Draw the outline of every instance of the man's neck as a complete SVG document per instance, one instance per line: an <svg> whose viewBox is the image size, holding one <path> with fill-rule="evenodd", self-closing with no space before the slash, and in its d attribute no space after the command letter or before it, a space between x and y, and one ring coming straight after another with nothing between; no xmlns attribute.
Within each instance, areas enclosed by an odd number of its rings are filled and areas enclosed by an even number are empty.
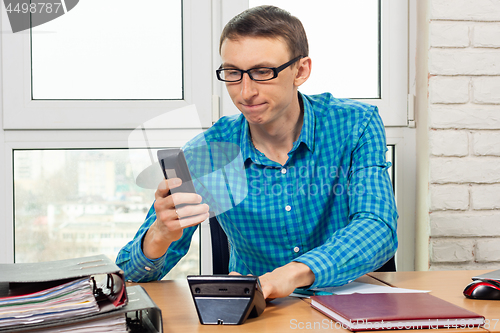
<svg viewBox="0 0 500 333"><path fill-rule="evenodd" d="M290 113L289 117L285 119L280 119L275 122L261 126L249 124L253 145L261 152L266 155L269 159L284 165L288 159L288 153L292 148L295 141L299 138L303 123L303 108L300 98L294 111Z"/></svg>

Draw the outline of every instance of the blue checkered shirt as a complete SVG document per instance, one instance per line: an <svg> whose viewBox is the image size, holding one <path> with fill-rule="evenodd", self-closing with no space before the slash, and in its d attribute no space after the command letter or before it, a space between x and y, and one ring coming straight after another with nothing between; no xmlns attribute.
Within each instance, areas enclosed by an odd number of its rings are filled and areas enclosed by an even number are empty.
<svg viewBox="0 0 500 333"><path fill-rule="evenodd" d="M293 261L305 263L315 273L315 281L311 288L342 285L381 266L394 255L397 248L396 226L398 217L391 183L387 170L390 165L385 159L386 147L385 130L376 107L348 99L337 99L328 94L308 96L298 93L304 105L304 121L300 136L289 153L288 161L283 165L270 160L252 145L247 120L241 115L222 118L202 135L191 140L184 148L189 167L193 177L197 191L217 214L219 222L226 233L230 244L230 257L229 270L244 274L260 275ZM164 256L152 261L144 256L141 245L143 237L156 218L153 206L137 234L119 253L116 262L124 270L127 279L142 282L162 279L187 252L196 226L185 229L182 237L171 245ZM211 162L205 164L203 154L189 153L204 145L213 146L222 145L225 154L218 154L209 149L205 151ZM225 145L238 148L228 150ZM220 177L209 177L217 173ZM220 170L225 170L223 178Z"/></svg>

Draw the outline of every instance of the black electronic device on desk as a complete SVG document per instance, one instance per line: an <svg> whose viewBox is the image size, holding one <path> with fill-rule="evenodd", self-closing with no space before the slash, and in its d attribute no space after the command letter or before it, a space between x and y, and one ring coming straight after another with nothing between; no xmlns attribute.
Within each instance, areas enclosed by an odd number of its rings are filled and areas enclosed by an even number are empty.
<svg viewBox="0 0 500 333"><path fill-rule="evenodd" d="M259 316L264 310L266 306L259 280L257 276L221 275L201 275L197 276L188 276L187 279L199 319L201 324L215 324L224 325L229 324L236 325L243 324L247 318L251 318Z"/></svg>

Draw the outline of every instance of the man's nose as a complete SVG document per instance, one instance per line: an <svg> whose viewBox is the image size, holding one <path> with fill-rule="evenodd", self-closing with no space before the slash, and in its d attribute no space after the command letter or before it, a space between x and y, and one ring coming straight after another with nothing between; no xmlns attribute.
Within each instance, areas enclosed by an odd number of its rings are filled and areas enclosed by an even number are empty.
<svg viewBox="0 0 500 333"><path fill-rule="evenodd" d="M248 73L244 73L241 82L241 94L242 98L246 100L250 99L257 94L256 83L256 82L251 79Z"/></svg>

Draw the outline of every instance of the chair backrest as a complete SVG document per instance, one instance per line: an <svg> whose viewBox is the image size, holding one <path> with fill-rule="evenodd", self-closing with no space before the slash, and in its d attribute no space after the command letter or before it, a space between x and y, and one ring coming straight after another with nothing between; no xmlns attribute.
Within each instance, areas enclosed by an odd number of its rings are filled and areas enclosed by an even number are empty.
<svg viewBox="0 0 500 333"><path fill-rule="evenodd" d="M394 256L390 259L386 262L386 263L376 270L374 271L377 272L394 272L396 271L395 256Z"/></svg>
<svg viewBox="0 0 500 333"><path fill-rule="evenodd" d="M227 236L224 231L221 227L216 217L211 217L209 220L211 236L212 246L212 258L213 274L229 274L229 246ZM387 272L396 271L395 259L394 256L382 266L375 272Z"/></svg>
<svg viewBox="0 0 500 333"><path fill-rule="evenodd" d="M213 274L229 274L229 246L227 236L224 231L221 227L216 217L210 217L209 222L211 235L212 247L212 260Z"/></svg>

